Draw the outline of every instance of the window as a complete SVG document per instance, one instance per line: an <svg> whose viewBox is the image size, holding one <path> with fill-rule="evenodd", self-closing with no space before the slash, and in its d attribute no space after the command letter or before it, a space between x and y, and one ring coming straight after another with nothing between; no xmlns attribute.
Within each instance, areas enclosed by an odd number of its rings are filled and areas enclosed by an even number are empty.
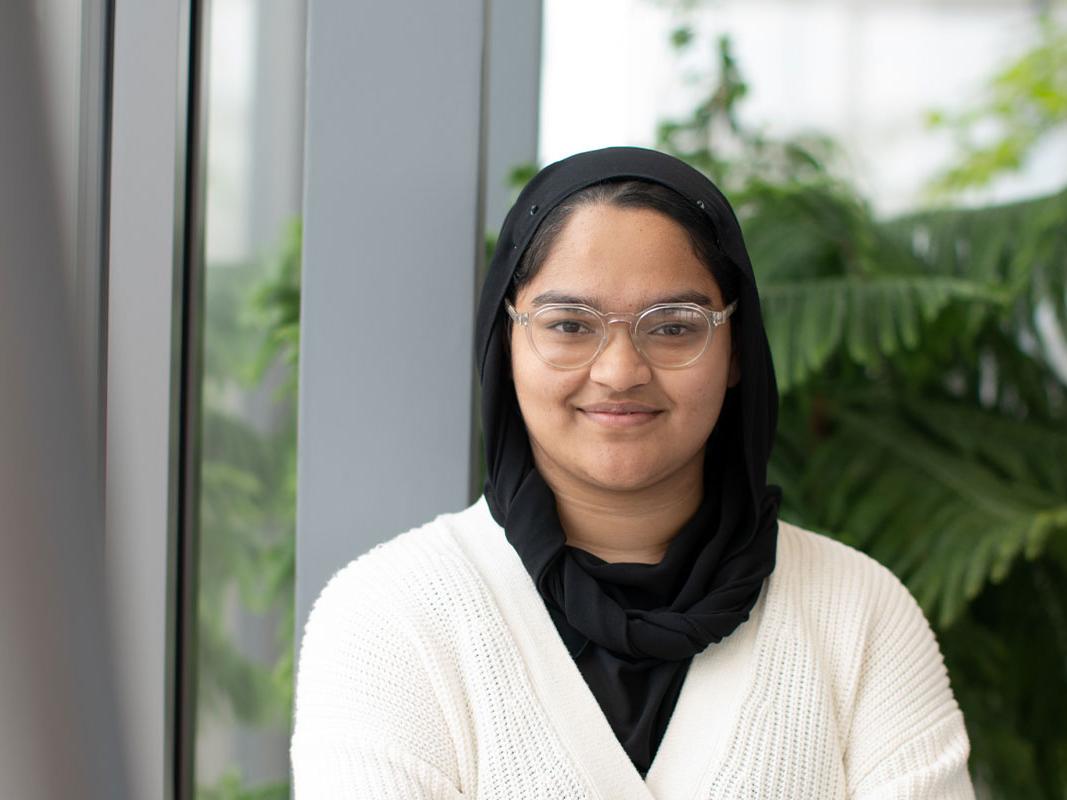
<svg viewBox="0 0 1067 800"><path fill-rule="evenodd" d="M296 414L296 350L299 307L300 207L302 162L304 15L302 4L217 0L206 5L201 54L206 77L202 119L207 126L202 371L197 641L195 782L197 798L288 798L288 744L292 693Z"/></svg>

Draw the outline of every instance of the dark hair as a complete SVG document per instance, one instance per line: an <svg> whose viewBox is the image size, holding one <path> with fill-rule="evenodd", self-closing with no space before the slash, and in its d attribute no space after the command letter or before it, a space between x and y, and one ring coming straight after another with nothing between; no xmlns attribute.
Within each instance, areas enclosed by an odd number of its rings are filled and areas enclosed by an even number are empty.
<svg viewBox="0 0 1067 800"><path fill-rule="evenodd" d="M550 211L535 233L515 271L507 294L512 303L520 289L532 280L542 267L555 243L574 211L585 206L607 204L623 208L648 209L660 212L677 223L687 232L695 254L708 268L722 291L724 302L729 304L738 294L738 271L729 261L719 246L715 229L701 208L671 188L647 180L624 179L599 182L572 194Z"/></svg>

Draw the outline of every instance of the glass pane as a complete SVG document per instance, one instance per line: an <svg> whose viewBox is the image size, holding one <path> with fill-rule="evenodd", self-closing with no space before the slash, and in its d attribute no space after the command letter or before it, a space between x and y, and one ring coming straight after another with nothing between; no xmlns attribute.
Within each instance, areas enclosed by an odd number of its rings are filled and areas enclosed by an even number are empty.
<svg viewBox="0 0 1067 800"><path fill-rule="evenodd" d="M196 796L202 798L288 798L288 743L292 695L296 381L300 239L299 212L302 160L304 4L275 1L217 0L209 3L204 52L208 77L204 340L197 687Z"/></svg>

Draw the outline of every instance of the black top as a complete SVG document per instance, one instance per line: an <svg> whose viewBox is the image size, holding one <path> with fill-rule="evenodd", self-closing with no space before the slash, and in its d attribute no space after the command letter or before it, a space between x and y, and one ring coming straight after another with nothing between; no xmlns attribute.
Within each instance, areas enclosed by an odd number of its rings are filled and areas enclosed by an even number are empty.
<svg viewBox="0 0 1067 800"><path fill-rule="evenodd" d="M482 385L482 411L487 471L485 494L491 512L526 567L575 661L619 740L642 776L647 772L667 726L693 656L728 635L746 619L774 565L780 488L766 485L766 469L778 418L776 385L755 282L740 228L726 199L705 176L673 157L641 148L612 148L579 154L544 168L526 187L505 219L476 314L476 354ZM729 389L706 449L703 502L669 545L659 564L607 563L592 554L567 545L551 490L536 469L512 384L504 341L507 331L502 303L518 263L541 219L564 198L596 182L631 178L649 180L672 188L704 211L725 261L740 274L738 307L730 322L740 350L741 381Z"/></svg>

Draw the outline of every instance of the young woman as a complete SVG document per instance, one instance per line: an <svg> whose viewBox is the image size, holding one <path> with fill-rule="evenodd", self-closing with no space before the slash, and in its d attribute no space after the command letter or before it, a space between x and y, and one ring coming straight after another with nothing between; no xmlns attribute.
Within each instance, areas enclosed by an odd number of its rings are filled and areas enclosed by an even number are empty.
<svg viewBox="0 0 1067 800"><path fill-rule="evenodd" d="M524 190L504 223L477 312L476 357L481 377L487 480L477 503L381 544L339 572L322 592L307 623L300 659L292 751L296 798L601 798L609 800L744 798L971 798L967 735L934 637L917 604L892 574L862 553L777 519L781 490L765 482L777 417L776 385L752 269L733 210L712 183L682 162L647 149L613 148L576 155L543 169Z"/></svg>

